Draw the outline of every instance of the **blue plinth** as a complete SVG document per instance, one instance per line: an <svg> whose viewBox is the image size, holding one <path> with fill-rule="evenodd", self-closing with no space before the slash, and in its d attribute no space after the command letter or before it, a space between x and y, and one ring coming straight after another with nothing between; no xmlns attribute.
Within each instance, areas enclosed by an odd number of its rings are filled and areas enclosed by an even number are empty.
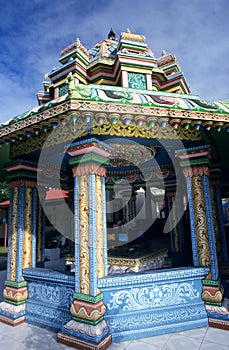
<svg viewBox="0 0 229 350"><path fill-rule="evenodd" d="M207 315L204 304L201 298L202 286L201 280L205 277L209 270L208 268L184 268L182 269L168 269L168 270L107 277L99 280L99 287L104 296L104 303L107 307L105 319L110 329L112 336L113 342L117 342L139 338L203 327L208 325Z"/></svg>
<svg viewBox="0 0 229 350"><path fill-rule="evenodd" d="M31 268L23 270L23 276L27 282L28 294L28 298L26 302L26 322L50 329L54 331L59 331L63 325L67 323L71 318L70 309L73 299L75 284L74 276L61 273L51 270L39 268Z"/></svg>

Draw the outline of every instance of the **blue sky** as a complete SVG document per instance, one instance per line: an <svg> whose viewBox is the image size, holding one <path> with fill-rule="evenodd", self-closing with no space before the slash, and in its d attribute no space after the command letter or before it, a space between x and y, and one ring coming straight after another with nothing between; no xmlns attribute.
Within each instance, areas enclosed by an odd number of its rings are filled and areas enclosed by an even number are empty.
<svg viewBox="0 0 229 350"><path fill-rule="evenodd" d="M175 54L181 66L192 93L197 94L203 99L210 101L229 99L228 81L229 71L229 42L228 38L229 28L229 0L223 0L106 0L93 1L69 0L10 0L6 1L0 0L0 123L37 106L36 92L43 89L44 75L55 67L59 66L58 58L61 50L71 44L78 36L84 46L89 49L96 43L106 37L112 26L117 36L128 28L133 32L146 36L146 42L157 58L160 56L163 49L168 53Z"/></svg>

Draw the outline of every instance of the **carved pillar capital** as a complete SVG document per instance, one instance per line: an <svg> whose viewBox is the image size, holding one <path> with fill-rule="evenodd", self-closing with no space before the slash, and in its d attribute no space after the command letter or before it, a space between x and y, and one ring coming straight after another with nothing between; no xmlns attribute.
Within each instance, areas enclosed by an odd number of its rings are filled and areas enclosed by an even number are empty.
<svg viewBox="0 0 229 350"><path fill-rule="evenodd" d="M16 179L18 180L13 180L9 182L9 187L11 188L15 188L15 187L17 188L23 186L27 188L32 188L37 187L37 184L35 180L25 179Z"/></svg>
<svg viewBox="0 0 229 350"><path fill-rule="evenodd" d="M196 166L191 166L183 168L183 173L186 178L189 176L189 177L200 176L206 175L209 176L209 167L206 165L194 165Z"/></svg>
<svg viewBox="0 0 229 350"><path fill-rule="evenodd" d="M106 176L106 168L95 163L91 162L87 163L80 164L77 166L73 167L72 171L73 173L73 177L86 175L93 174L100 176Z"/></svg>
<svg viewBox="0 0 229 350"><path fill-rule="evenodd" d="M212 157L211 153L211 149L209 145L204 145L206 146L202 146L185 149L179 150L178 149L175 153L180 162L180 164L183 169L184 176L187 177L200 176L205 175L209 176L209 167L208 167L210 160Z"/></svg>

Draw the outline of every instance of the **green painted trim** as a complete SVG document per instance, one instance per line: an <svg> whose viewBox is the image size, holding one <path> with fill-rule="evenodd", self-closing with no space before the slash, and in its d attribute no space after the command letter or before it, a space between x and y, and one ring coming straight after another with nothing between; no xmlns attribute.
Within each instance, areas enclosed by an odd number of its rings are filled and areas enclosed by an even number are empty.
<svg viewBox="0 0 229 350"><path fill-rule="evenodd" d="M90 303L94 303L94 304L101 300L103 300L103 293L101 293L95 296L88 295L84 294L75 293L74 292L73 297L76 300L80 300L85 301Z"/></svg>
<svg viewBox="0 0 229 350"><path fill-rule="evenodd" d="M190 160L180 162L180 164L182 167L186 167L198 165L209 164L209 160L205 158L201 158L203 159L188 159Z"/></svg>
<svg viewBox="0 0 229 350"><path fill-rule="evenodd" d="M206 305L221 306L222 306L222 303L216 302L205 302Z"/></svg>
<svg viewBox="0 0 229 350"><path fill-rule="evenodd" d="M26 303L26 300L18 302L15 302L7 299L3 299L5 300L3 301L9 304L15 305L16 306L21 305Z"/></svg>
<svg viewBox="0 0 229 350"><path fill-rule="evenodd" d="M109 160L101 156L96 155L91 153L90 153L88 154L87 154L70 158L69 163L71 165L76 165L84 163L93 162L98 163L100 165L109 165Z"/></svg>
<svg viewBox="0 0 229 350"><path fill-rule="evenodd" d="M217 286L217 288L220 284L220 280L215 280L217 281L204 279L203 278L202 283L203 285L210 286Z"/></svg>
<svg viewBox="0 0 229 350"><path fill-rule="evenodd" d="M74 320L78 322L80 322L86 324L94 325L94 326L100 323L104 318L103 315L102 317L95 321L92 321L88 320L75 317L73 317L73 321Z"/></svg>
<svg viewBox="0 0 229 350"><path fill-rule="evenodd" d="M5 282L5 286L9 286L17 288L21 288L22 287L27 286L27 282L25 281L18 282L7 280Z"/></svg>
<svg viewBox="0 0 229 350"><path fill-rule="evenodd" d="M19 173L12 171L12 174L8 174L5 179L8 182L12 180L23 179L31 179L37 181L37 173L34 173L34 174L30 172L26 173L25 171L24 173L20 172Z"/></svg>
<svg viewBox="0 0 229 350"><path fill-rule="evenodd" d="M147 48L147 44L145 42L141 42L131 41L127 39L121 39L120 44L117 48L118 50L117 55L122 55L122 52L119 51L123 49L123 48L138 49L140 51L141 51L145 52ZM155 60L155 57L150 57L150 58ZM129 57L131 57L129 53L128 56ZM135 54L138 55L138 53ZM148 57L143 57L146 58Z"/></svg>

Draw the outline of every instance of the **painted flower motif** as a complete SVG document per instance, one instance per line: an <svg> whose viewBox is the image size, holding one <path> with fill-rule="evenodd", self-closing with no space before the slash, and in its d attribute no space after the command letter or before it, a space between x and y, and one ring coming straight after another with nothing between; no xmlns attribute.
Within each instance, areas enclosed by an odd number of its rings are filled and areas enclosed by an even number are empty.
<svg viewBox="0 0 229 350"><path fill-rule="evenodd" d="M137 288L133 288L129 290L118 291L117 293L111 293L111 299L107 305L110 310L119 308L124 311L131 310L136 310L156 307L161 306L161 307L180 304L187 303L191 300L195 299L199 297L198 290L194 289L192 283L184 283L180 284L174 283L161 286L157 285L151 287Z"/></svg>

